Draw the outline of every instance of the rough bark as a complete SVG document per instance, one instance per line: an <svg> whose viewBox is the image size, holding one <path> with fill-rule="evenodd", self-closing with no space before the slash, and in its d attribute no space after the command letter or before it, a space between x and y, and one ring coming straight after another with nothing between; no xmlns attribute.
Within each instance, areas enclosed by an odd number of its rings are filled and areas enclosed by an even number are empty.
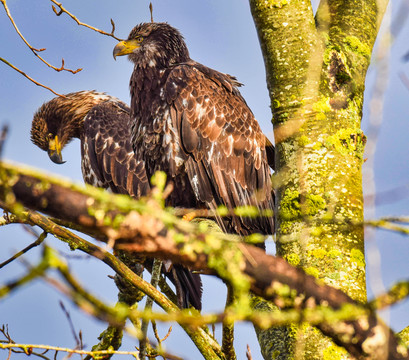
<svg viewBox="0 0 409 360"><path fill-rule="evenodd" d="M335 0L321 1L315 19L310 2L249 0L264 57L271 103L276 144L276 167L275 184L277 207L276 236L278 254L326 283L341 289L357 301L366 302L364 242L363 226L348 226L349 223L363 223L363 204L361 174L365 137L360 127L365 77L373 46L387 1L345 1ZM262 343L265 358L285 358L295 355L310 359L320 359L339 351L312 328L295 326L279 329L271 329L272 336L258 333L265 339L275 339L272 344ZM281 339L286 339L286 347Z"/></svg>

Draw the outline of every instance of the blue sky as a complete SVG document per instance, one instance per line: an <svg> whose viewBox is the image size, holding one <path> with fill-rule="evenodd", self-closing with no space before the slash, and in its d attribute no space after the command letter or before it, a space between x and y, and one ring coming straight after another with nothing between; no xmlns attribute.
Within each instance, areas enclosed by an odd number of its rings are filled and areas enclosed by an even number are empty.
<svg viewBox="0 0 409 360"><path fill-rule="evenodd" d="M34 47L48 49L40 54L53 65L60 66L63 57L67 68L84 68L77 75L51 70L37 59L18 37L1 8L0 13L1 55L34 78L61 93L90 89L102 90L129 103L128 85L132 66L125 58L112 59L112 50L117 41L76 25L65 13L58 18L51 10L51 3L45 0L32 2L17 0L7 2L11 12L22 33ZM241 91L266 134L272 139L271 115L265 80L264 65L248 3L244 0L172 1L153 1L155 21L166 21L180 30L186 39L192 58L213 68L234 75L245 85ZM402 57L409 49L407 41L409 28L407 22L400 25L400 32L391 45L387 71L381 124L378 129L375 155L364 165L364 188L367 194L380 193L392 190L393 197L378 197L375 211L366 208L366 216L408 215L409 202L409 140L408 111L409 91L398 77L401 72L409 76L409 63L402 63ZM0 62L0 124L9 123L10 131L4 154L7 159L41 168L51 173L60 174L81 183L79 141L73 141L64 151L65 165L59 166L49 162L47 155L30 142L29 133L33 114L42 103L54 97L52 93L31 83ZM74 345L67 322L57 302L61 299L68 307L70 302L40 279L0 302L0 323L7 323L15 341L70 346ZM126 38L135 24L150 20L148 1L72 0L62 4L81 20L110 32L110 17L115 21L117 37ZM372 264L369 273L369 279L381 281L385 287L409 276L409 242L407 237L384 231L376 231L369 242L368 263ZM113 282L106 276L113 271L91 259L70 258L69 263L84 285L109 302L117 300ZM18 225L0 228L0 239L3 247L0 262L7 258L15 251L29 244L34 239ZM86 344L91 346L105 325L70 307L76 330L82 329ZM380 72L380 61L373 60L368 76L362 127L367 135L372 134L368 123L378 114L369 112L375 81ZM216 279L205 277L204 311L220 310L220 303L224 303L224 286ZM175 325L174 331L165 344L169 350L188 359L195 359L194 346ZM255 359L261 358L252 326L237 326L236 347L239 359L245 359L246 343L250 344ZM394 329L398 331L409 324L409 301L392 308L389 321L388 314L384 315ZM18 262L0 270L0 284L23 273L25 266ZM46 243L56 247L66 254L73 255L66 246L49 236ZM394 0L392 12L392 24L404 5L409 2ZM34 264L36 251L26 258ZM369 291L380 286L371 281ZM370 185L372 176L375 182L375 191ZM133 342L127 340L126 347L131 349ZM381 279L377 273L379 269L382 274ZM164 326L161 334L167 333Z"/></svg>

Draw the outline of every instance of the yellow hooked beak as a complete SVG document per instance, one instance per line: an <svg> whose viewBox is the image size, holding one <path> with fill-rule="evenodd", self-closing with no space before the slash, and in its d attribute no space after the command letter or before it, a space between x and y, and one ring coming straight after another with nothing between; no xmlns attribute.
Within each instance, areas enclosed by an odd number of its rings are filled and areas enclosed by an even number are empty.
<svg viewBox="0 0 409 360"><path fill-rule="evenodd" d="M131 39L133 40L127 40L119 42L115 47L113 51L113 56L115 60L117 56L121 56L125 55L130 54L136 49L140 47L140 40L136 39Z"/></svg>
<svg viewBox="0 0 409 360"><path fill-rule="evenodd" d="M49 143L48 154L50 158L54 163L59 164L65 163L66 162L62 160L62 155L61 153L62 149L62 145L58 138L57 134L53 140L53 138L49 139Z"/></svg>

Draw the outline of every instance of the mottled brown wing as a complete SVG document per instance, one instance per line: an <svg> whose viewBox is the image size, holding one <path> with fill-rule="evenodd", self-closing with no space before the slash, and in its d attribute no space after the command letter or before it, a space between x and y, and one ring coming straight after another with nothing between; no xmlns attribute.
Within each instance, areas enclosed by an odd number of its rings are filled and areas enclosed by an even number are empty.
<svg viewBox="0 0 409 360"><path fill-rule="evenodd" d="M181 148L184 153L180 158L186 158L185 167L192 187L198 200L205 202L211 209L223 204L230 209L245 205L252 205L261 210L274 208L271 190L270 171L267 160L266 139L252 113L237 89L232 78L198 64L185 64L174 67L166 81L165 92L168 102L171 106L171 117L180 137ZM262 217L252 218L233 217L233 224L228 231L233 231L243 235L258 232L265 234L273 234L273 218Z"/></svg>
<svg viewBox="0 0 409 360"><path fill-rule="evenodd" d="M149 182L145 170L144 162L138 158L132 148L130 138L130 127L129 108L122 102L107 101L93 107L87 115L84 124L84 139L82 139L83 177L85 181L91 185L108 188L114 193L127 194L135 198L148 194L149 188Z"/></svg>
<svg viewBox="0 0 409 360"><path fill-rule="evenodd" d="M85 119L84 128L84 138L82 142L84 180L91 185L108 188L115 193L127 194L135 198L146 195L150 189L144 163L133 150L131 145L130 108L121 102L108 101L92 108ZM182 306L188 308L190 302L196 309L201 310L201 303L202 283L199 275L191 273L188 269L180 265L174 265L176 273L166 273L175 284L175 276L182 289Z"/></svg>

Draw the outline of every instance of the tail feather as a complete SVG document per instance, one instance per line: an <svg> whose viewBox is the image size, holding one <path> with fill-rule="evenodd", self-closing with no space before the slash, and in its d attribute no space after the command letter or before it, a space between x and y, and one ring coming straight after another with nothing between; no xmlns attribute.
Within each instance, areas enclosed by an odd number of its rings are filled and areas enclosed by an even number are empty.
<svg viewBox="0 0 409 360"><path fill-rule="evenodd" d="M179 264L173 264L173 271L166 273L167 276L176 287L178 297L181 301L180 305L184 308L188 308L190 304L195 308L200 311L202 307L202 301L201 303L202 293L202 282L199 274L192 273L189 269Z"/></svg>

